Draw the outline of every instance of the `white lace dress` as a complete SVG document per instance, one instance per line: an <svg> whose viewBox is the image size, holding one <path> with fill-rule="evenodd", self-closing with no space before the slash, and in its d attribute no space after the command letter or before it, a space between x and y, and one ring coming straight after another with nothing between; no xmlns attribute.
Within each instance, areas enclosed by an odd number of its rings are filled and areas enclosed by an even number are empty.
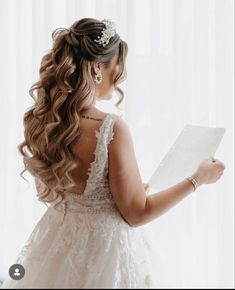
<svg viewBox="0 0 235 290"><path fill-rule="evenodd" d="M39 221L19 254L15 263L23 265L25 269L25 276L20 280L14 280L9 277L5 279L1 288L10 288L23 289L27 288L68 289L81 289L88 288L92 289L105 288L110 289L131 288L168 288L171 280L167 275L164 268L146 237L143 227L132 227L123 220L115 204L111 194L108 182L108 154L107 145L113 138L113 125L118 114L107 114L98 132L96 130L97 143L95 153L95 160L91 163L86 187L82 195L68 192L63 204L56 208L51 205Z"/></svg>

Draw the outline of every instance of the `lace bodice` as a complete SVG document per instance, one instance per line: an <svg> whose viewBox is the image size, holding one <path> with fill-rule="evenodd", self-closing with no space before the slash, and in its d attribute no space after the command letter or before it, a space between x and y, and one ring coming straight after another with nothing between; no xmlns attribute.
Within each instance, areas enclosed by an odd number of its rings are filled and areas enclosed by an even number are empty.
<svg viewBox="0 0 235 290"><path fill-rule="evenodd" d="M113 125L119 116L114 114L108 114L96 134L97 140L94 160L90 165L89 174L85 188L82 194L68 192L65 199L56 207L52 204L39 221L19 254L15 264L22 264L25 269L25 277L20 280L13 280L9 277L3 284L3 289L33 289L37 288L42 289L148 289L164 288L173 285L168 285L169 276L159 256L155 254L142 227L132 227L124 220L116 206L109 188L108 177L108 145L113 138Z"/></svg>
<svg viewBox="0 0 235 290"><path fill-rule="evenodd" d="M79 194L71 192L66 192L66 197L58 206L54 206L55 209L59 211L63 211L64 213L62 220L62 223L67 213L91 213L89 214L100 213L106 211L117 211L117 208L113 199L112 195L110 191L108 179L108 145L113 138L114 133L113 130L113 126L115 121L119 116L112 113L108 113L104 119L102 124L99 129L100 130L95 130L95 133L97 140L96 148L94 153L95 157L88 170L88 177L85 189L82 194Z"/></svg>

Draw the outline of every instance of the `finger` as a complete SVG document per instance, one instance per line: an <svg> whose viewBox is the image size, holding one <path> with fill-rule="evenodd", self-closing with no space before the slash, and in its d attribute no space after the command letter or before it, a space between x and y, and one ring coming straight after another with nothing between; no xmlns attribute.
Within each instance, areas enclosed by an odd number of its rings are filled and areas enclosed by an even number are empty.
<svg viewBox="0 0 235 290"><path fill-rule="evenodd" d="M211 157L207 158L213 162L215 162L215 158L213 156L209 156Z"/></svg>
<svg viewBox="0 0 235 290"><path fill-rule="evenodd" d="M222 172L220 175L219 173L218 179L222 177L221 176L224 174Z"/></svg>
<svg viewBox="0 0 235 290"><path fill-rule="evenodd" d="M149 184L145 184L144 188L146 189L144 190L149 190Z"/></svg>
<svg viewBox="0 0 235 290"><path fill-rule="evenodd" d="M222 161L221 164L224 170L226 168L224 163Z"/></svg>

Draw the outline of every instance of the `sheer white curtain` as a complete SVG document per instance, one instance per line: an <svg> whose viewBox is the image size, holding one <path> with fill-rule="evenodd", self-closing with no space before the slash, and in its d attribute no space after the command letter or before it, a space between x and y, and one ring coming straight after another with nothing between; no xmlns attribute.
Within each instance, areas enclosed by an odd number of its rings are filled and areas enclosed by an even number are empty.
<svg viewBox="0 0 235 290"><path fill-rule="evenodd" d="M45 51L51 47L51 32L58 27L68 26L81 17L107 18L115 20L119 35L128 42L129 48L127 63L128 79L122 86L125 92L125 100L122 105L122 112L113 107L116 97L109 103L101 102L96 105L101 109L123 115L131 130L134 141L136 155L143 181L147 181L186 123L198 125L226 128L226 133L215 156L225 163L226 169L222 178L215 184L203 186L160 218L146 225L146 229L156 246L157 250L179 278L181 287L233 287L234 262L233 258L234 230L233 216L234 212L234 189L233 185L234 167L233 161L234 131L233 123L234 111L233 87L234 67L233 40L234 4L233 0L104 0L71 0L67 1L43 0L2 0L0 4L1 39L0 54L1 91L0 122L1 135L0 150L0 176L1 180L0 199L0 280L7 275L8 269L46 208L36 200L33 180L29 174L24 174L30 183L26 183L19 175L24 166L16 147L23 139L22 117L24 112L33 102L27 93L30 85L38 79L38 71L41 58Z"/></svg>

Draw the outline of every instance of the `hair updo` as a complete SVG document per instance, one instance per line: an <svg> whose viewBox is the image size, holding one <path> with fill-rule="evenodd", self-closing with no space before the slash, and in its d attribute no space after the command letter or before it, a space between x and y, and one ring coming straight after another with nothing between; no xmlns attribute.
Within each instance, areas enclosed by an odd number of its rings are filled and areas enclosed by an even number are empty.
<svg viewBox="0 0 235 290"><path fill-rule="evenodd" d="M39 71L40 75L39 80L30 87L29 93L35 103L25 112L23 120L24 128L24 141L18 145L19 152L22 154L25 168L20 175L27 170L34 176L37 187L40 189L37 195L42 202L49 202L60 201L64 199L65 191L70 190L76 185L70 173L81 164L76 158L72 149L74 143L77 142L81 132L80 127L80 112L95 103L95 85L93 79L94 74L93 63L96 61L100 62L105 68L108 68L114 56L118 55L119 70L116 75L114 81L114 89L118 92L119 99L115 106L119 106L124 97L124 93L117 85L123 81L126 77L125 61L128 49L127 43L121 39L117 33L111 38L105 47L94 41L101 33L105 26L104 22L91 18L84 18L75 22L68 28L58 28L52 33L53 47L42 58Z"/></svg>

